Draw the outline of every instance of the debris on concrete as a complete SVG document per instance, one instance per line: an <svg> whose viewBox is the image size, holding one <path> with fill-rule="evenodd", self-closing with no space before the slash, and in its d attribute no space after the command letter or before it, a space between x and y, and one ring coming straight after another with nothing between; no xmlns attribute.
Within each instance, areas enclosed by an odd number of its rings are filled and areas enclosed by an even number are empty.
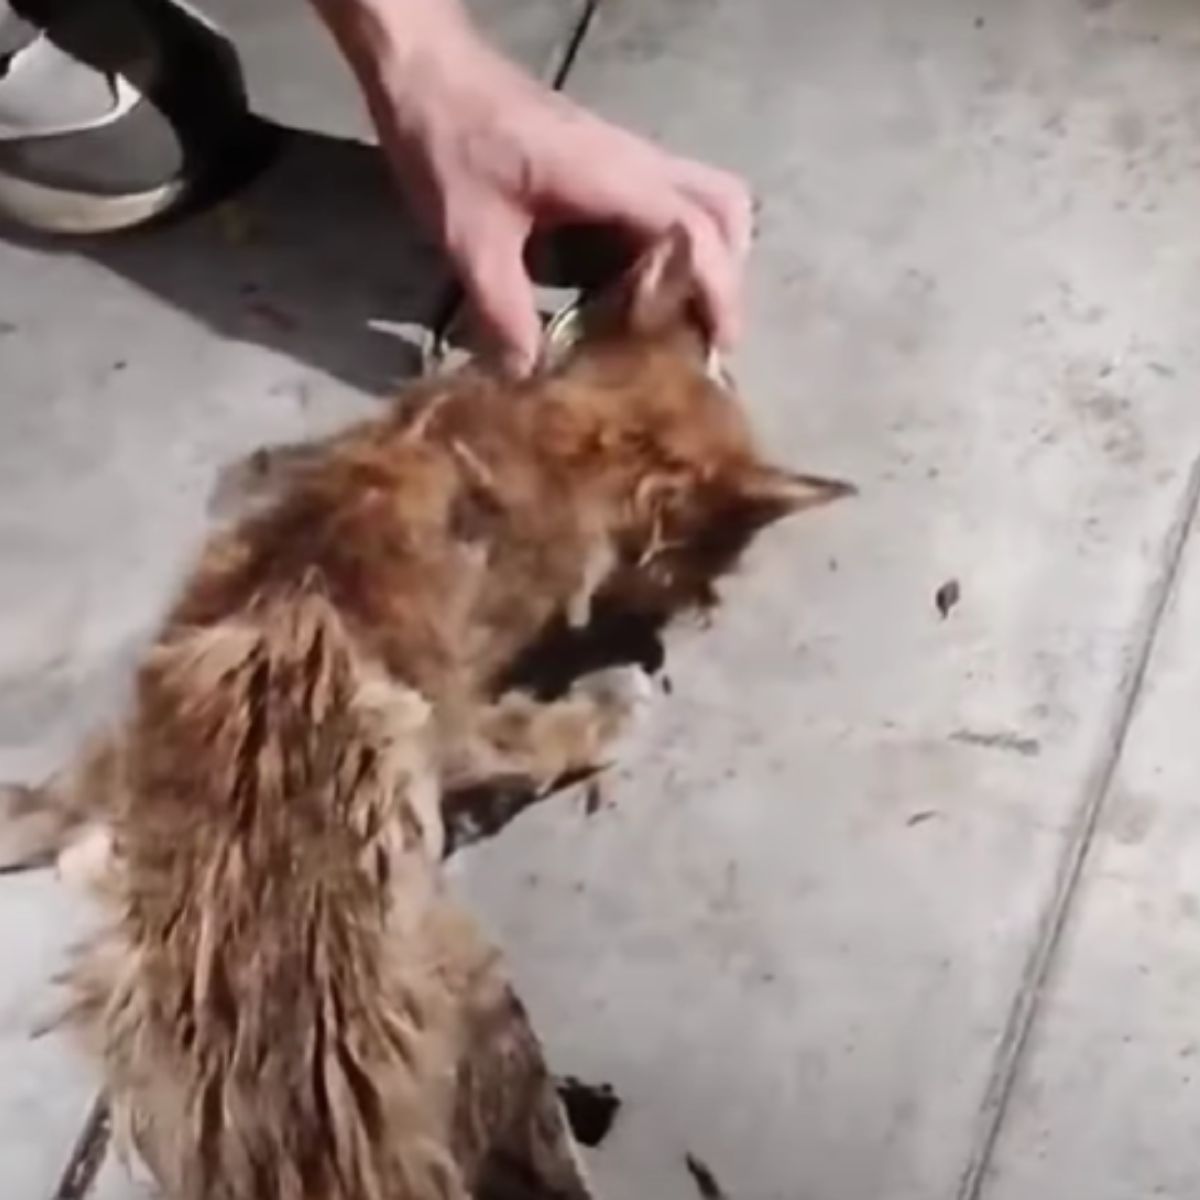
<svg viewBox="0 0 1200 1200"><path fill-rule="evenodd" d="M596 777L588 781L584 787L584 803L585 815L592 816L606 806L604 791L600 778Z"/></svg>
<svg viewBox="0 0 1200 1200"><path fill-rule="evenodd" d="M911 828L924 824L936 818L940 815L938 811L933 809L928 809L916 812L910 815L904 824Z"/></svg>
<svg viewBox="0 0 1200 1200"><path fill-rule="evenodd" d="M557 1081L557 1089L574 1137L582 1145L589 1148L597 1148L609 1134L622 1103L610 1084L587 1084L573 1077L565 1077Z"/></svg>
<svg viewBox="0 0 1200 1200"><path fill-rule="evenodd" d="M708 1165L689 1151L685 1156L685 1163L696 1185L698 1193L703 1200L727 1200L726 1194L720 1186Z"/></svg>
<svg viewBox="0 0 1200 1200"><path fill-rule="evenodd" d="M950 579L941 585L935 594L935 604L938 612L943 620L947 618L951 612L959 603L961 599L961 587L957 579Z"/></svg>
<svg viewBox="0 0 1200 1200"><path fill-rule="evenodd" d="M966 729L960 729L951 734L951 741L980 747L1005 751L1028 757L1035 757L1041 753L1041 743L1037 738L1019 735L1009 731L984 732Z"/></svg>

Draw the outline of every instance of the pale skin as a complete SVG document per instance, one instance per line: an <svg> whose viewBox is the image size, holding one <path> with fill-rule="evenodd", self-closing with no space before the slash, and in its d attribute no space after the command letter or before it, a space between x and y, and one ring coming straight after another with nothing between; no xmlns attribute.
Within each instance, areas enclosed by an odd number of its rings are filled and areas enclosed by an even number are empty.
<svg viewBox="0 0 1200 1200"><path fill-rule="evenodd" d="M529 370L538 351L539 325L522 250L533 230L569 220L617 226L631 235L636 247L679 225L689 241L704 318L717 345L728 350L739 335L741 274L751 238L752 212L749 193L740 179L718 168L676 155L592 113L523 72L486 42L457 0L313 0L359 80L383 148L405 195L449 256L477 312L509 369L519 374Z"/></svg>

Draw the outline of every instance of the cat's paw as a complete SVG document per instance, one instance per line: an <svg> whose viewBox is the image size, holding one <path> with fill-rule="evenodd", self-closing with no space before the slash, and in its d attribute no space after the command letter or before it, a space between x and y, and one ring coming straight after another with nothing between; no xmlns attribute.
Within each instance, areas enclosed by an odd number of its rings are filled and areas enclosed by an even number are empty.
<svg viewBox="0 0 1200 1200"><path fill-rule="evenodd" d="M572 687L571 694L586 701L594 710L599 722L601 740L604 744L613 741L630 728L646 714L654 694L652 682L646 671L634 664L603 669L583 676Z"/></svg>
<svg viewBox="0 0 1200 1200"><path fill-rule="evenodd" d="M56 867L58 876L67 885L84 892L103 892L110 879L113 856L111 831L103 825L95 824L86 826L76 834L57 856Z"/></svg>

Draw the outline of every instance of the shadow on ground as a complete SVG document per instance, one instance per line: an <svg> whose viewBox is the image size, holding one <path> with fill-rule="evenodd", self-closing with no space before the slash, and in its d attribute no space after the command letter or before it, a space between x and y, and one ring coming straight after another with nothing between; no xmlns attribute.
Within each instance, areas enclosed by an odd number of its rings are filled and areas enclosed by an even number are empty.
<svg viewBox="0 0 1200 1200"><path fill-rule="evenodd" d="M432 325L448 293L449 275L439 255L415 230L377 149L361 143L280 129L273 160L250 184L219 203L166 224L123 235L91 239L18 239L38 251L80 255L125 278L168 305L187 313L220 337L257 344L287 356L370 393L385 392L420 368L420 331Z"/></svg>
<svg viewBox="0 0 1200 1200"><path fill-rule="evenodd" d="M269 164L244 186L231 188L222 199L166 223L116 236L51 240L6 229L3 236L40 252L79 255L130 281L162 302L188 314L220 337L264 346L371 394L386 394L422 368L432 330L452 314L459 296L445 259L415 227L378 148L360 142L263 125L265 139L274 143ZM534 239L529 252L530 273L541 288L590 289L612 279L629 261L631 247L613 231L587 227L565 227Z"/></svg>

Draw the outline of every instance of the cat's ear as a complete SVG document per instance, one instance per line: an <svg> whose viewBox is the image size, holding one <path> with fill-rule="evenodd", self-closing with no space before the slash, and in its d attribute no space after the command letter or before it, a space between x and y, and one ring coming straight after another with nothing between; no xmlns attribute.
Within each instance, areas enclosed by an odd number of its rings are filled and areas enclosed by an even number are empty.
<svg viewBox="0 0 1200 1200"><path fill-rule="evenodd" d="M830 503L841 498L855 495L857 490L853 485L842 481L756 464L737 473L735 477L727 482L731 489L735 506L742 520L757 527L762 527L791 515Z"/></svg>
<svg viewBox="0 0 1200 1200"><path fill-rule="evenodd" d="M683 227L675 224L655 242L632 269L627 304L626 321L631 332L648 336L663 334L681 324L689 315L695 291L695 269L690 241Z"/></svg>

